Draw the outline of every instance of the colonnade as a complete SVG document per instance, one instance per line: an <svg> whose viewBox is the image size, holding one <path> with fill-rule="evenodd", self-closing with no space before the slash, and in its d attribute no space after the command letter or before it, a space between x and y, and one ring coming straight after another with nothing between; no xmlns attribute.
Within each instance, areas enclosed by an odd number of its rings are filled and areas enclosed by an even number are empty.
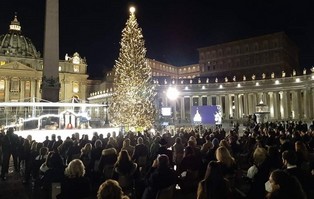
<svg viewBox="0 0 314 199"><path fill-rule="evenodd" d="M292 90L264 92L260 93L252 92L229 94L192 95L188 96L180 96L175 102L176 106L174 108L174 103L165 97L163 99L163 105L173 107L177 119L189 121L190 116L189 112L192 106L221 105L223 113L223 119L242 119L254 114L256 111L256 106L261 102L269 107L270 114L269 117L270 120L311 120L313 117L313 89L307 89L303 90ZM189 107L185 106L189 102ZM207 101L204 103L204 98Z"/></svg>

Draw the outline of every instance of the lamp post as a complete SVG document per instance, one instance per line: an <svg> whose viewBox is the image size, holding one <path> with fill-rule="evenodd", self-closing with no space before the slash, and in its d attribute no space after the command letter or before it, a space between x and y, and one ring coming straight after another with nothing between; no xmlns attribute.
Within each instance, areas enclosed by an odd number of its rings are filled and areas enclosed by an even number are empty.
<svg viewBox="0 0 314 199"><path fill-rule="evenodd" d="M105 126L108 126L109 125L108 116L108 106L109 108L108 102L105 102L104 104L105 118Z"/></svg>
<svg viewBox="0 0 314 199"><path fill-rule="evenodd" d="M198 108L197 107L196 114L194 116L193 121L194 119L194 123L199 125L199 134L201 134L201 125L200 127L202 120L202 118L199 112Z"/></svg>
<svg viewBox="0 0 314 199"><path fill-rule="evenodd" d="M175 127L176 121L176 99L178 98L179 94L178 89L177 91L176 87L172 87L170 86L167 91L166 96L167 94L168 99L174 102L174 117L173 115L174 120L173 122Z"/></svg>

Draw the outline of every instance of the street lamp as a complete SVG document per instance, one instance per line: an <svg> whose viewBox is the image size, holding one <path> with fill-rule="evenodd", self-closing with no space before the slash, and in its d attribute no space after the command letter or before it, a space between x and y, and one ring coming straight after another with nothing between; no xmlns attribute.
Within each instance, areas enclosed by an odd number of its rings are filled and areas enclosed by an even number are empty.
<svg viewBox="0 0 314 199"><path fill-rule="evenodd" d="M108 126L109 125L108 116L108 106L109 108L108 102L105 102L104 104L105 118L105 126Z"/></svg>
<svg viewBox="0 0 314 199"><path fill-rule="evenodd" d="M166 94L169 100L170 99L172 101L174 101L174 120L173 122L175 126L176 118L176 99L178 98L179 94L178 89L177 91L176 87L169 87Z"/></svg>
<svg viewBox="0 0 314 199"><path fill-rule="evenodd" d="M199 112L198 108L197 107L196 114L194 116L193 120L195 124L199 124L199 135L201 132L201 126L202 118Z"/></svg>

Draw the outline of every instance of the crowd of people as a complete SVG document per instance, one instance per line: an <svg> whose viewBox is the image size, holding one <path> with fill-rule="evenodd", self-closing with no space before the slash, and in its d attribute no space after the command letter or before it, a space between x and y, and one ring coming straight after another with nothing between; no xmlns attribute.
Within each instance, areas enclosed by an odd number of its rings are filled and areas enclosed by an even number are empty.
<svg viewBox="0 0 314 199"><path fill-rule="evenodd" d="M237 128L227 132L221 127L188 130L178 129L174 132L157 133L153 135L146 132L109 133L105 136L96 132L91 139L86 135L74 134L64 140L54 134L47 136L44 142L36 142L30 135L26 138L18 137L12 128L0 133L0 154L1 180L6 181L10 160L13 160L14 170L22 176L23 184L32 185L33 189L41 193L40 198L51 198L52 184L57 182L61 184L61 193L57 194L57 199L80 198L119 199L148 199L163 198L164 194L173 199L178 192L184 195L195 194L196 199L231 199L235 198L274 199L281 198L290 199L298 199L313 198L314 184L314 123L309 126L305 123L299 122L271 122L263 124L257 124L246 130L240 136Z"/></svg>

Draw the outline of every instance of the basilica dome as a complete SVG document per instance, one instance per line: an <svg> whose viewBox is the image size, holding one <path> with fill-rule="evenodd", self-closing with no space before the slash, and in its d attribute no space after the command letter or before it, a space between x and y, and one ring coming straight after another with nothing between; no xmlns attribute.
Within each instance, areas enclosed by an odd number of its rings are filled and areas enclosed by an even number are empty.
<svg viewBox="0 0 314 199"><path fill-rule="evenodd" d="M0 35L0 55L19 57L36 58L40 58L40 52L38 52L30 39L22 35L21 30L20 22L17 20L17 16L15 16L9 27L9 33L2 35Z"/></svg>

